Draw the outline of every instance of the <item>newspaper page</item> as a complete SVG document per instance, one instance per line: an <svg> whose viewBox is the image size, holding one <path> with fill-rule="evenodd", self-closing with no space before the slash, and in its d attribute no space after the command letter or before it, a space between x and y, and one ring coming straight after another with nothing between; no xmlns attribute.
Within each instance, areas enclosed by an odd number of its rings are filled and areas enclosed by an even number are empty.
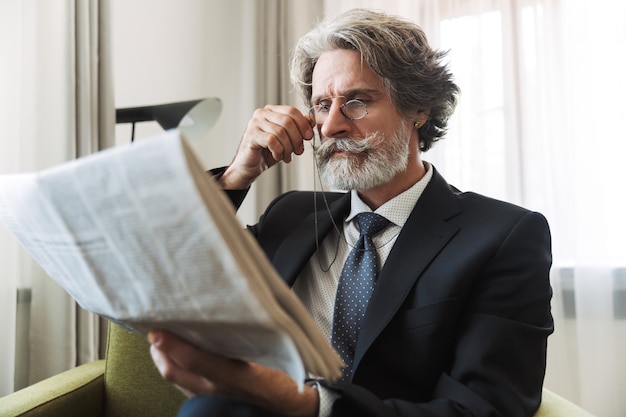
<svg viewBox="0 0 626 417"><path fill-rule="evenodd" d="M168 330L205 350L283 370L301 384L308 372L331 379L340 375L341 362L297 298L279 278L254 240L239 224L229 201L200 167L191 151L177 131L170 131L158 137L103 151L41 172L0 176L0 219L48 274L56 281L84 308L141 333L157 328Z"/></svg>

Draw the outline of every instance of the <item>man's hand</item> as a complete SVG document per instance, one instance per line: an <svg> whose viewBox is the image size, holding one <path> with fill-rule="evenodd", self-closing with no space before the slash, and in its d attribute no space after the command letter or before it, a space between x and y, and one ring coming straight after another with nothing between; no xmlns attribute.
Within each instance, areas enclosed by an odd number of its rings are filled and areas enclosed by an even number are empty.
<svg viewBox="0 0 626 417"><path fill-rule="evenodd" d="M301 155L304 151L304 141L313 139L313 132L308 118L294 107L281 105L268 105L263 108L256 110L248 124L241 141L236 155L231 164L220 179L220 183L224 189L242 189L247 187L265 170L281 161L289 163L292 159L292 154Z"/></svg>
<svg viewBox="0 0 626 417"><path fill-rule="evenodd" d="M153 331L148 334L148 340L151 344L150 350L154 362L163 378L175 384L188 396L199 395L221 395L239 398L252 404L286 416L317 416L319 400L317 390L305 385L304 390L300 393L296 383L284 372L252 363L227 358L202 351L171 334L163 331Z"/></svg>

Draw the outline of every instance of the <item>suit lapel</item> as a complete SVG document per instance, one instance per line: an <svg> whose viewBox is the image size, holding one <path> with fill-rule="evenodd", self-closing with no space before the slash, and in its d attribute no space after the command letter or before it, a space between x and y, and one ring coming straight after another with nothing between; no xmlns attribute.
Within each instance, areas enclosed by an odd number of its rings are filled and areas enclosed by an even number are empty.
<svg viewBox="0 0 626 417"><path fill-rule="evenodd" d="M357 345L354 366L356 367L364 354L398 310L424 270L442 249L458 231L458 227L444 221L460 212L455 198L447 183L435 170L433 177L415 207L398 237L390 254L380 274L365 316Z"/></svg>
<svg viewBox="0 0 626 417"><path fill-rule="evenodd" d="M346 193L334 201L329 204L328 212L325 205L319 210L307 216L301 224L286 238L277 251L272 261L280 275L291 287L305 265L313 255L317 249L317 242L321 243L332 227L334 227L333 223L340 227L350 208L350 193ZM316 228L315 224L317 220L317 237L315 233Z"/></svg>

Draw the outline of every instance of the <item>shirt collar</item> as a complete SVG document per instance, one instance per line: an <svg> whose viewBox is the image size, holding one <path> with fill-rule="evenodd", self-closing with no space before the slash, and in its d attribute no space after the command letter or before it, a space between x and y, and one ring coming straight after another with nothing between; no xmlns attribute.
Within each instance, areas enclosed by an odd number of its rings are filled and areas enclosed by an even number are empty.
<svg viewBox="0 0 626 417"><path fill-rule="evenodd" d="M374 212L383 216L396 225L402 227L410 215L414 207L431 179L434 171L428 162L424 162L425 166L427 170L425 175L411 187L388 201L375 210ZM345 221L348 223L352 221L357 214L364 212L372 212L371 208L364 202L360 198L356 190L351 190L351 210Z"/></svg>

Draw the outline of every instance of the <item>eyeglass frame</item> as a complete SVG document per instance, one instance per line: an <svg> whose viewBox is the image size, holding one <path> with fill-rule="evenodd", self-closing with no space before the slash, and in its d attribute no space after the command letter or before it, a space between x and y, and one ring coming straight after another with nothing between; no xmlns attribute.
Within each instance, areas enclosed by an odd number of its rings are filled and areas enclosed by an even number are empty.
<svg viewBox="0 0 626 417"><path fill-rule="evenodd" d="M349 99L339 106L339 109L342 115L347 119L351 121L364 119L363 118L370 113L367 111L367 105L365 101L360 99ZM362 107L364 111L362 115L358 117L351 117L346 114L345 111L346 106L350 105L355 103L359 103ZM317 104L309 107L309 115L311 119L317 122L317 117L316 115L319 110L317 109L323 106L328 107L328 111L326 113L326 118L330 110L330 105L326 106L321 104ZM345 96L330 96L322 99L319 101L323 101L332 98L345 98Z"/></svg>

